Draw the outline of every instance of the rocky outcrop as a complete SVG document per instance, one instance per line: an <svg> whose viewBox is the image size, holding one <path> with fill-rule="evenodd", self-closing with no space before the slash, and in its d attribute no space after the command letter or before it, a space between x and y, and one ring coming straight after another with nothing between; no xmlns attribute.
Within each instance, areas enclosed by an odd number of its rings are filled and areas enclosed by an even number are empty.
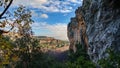
<svg viewBox="0 0 120 68"><path fill-rule="evenodd" d="M77 42L84 43L84 44L89 46L88 51L88 55L89 53L91 60L92 58L93 62L96 62L96 64L98 60L107 56L108 56L105 52L107 48L111 47L111 45L114 49L115 47L115 51L120 51L120 3L119 5L120 1L120 0L83 0L83 3L81 7L76 10L76 17L71 19L71 21L68 26L68 37L70 41L71 44L70 45L71 49L75 49L75 47L73 47L76 43ZM77 24L81 24L83 22L84 24L84 28L81 26ZM85 34L81 33L81 27L83 31L86 31L83 33L87 33ZM86 39L81 38L85 35ZM79 17L83 18L84 19L81 19ZM78 18L80 19L78 20L77 20ZM77 39L76 37L77 35ZM84 41L81 41L82 40Z"/></svg>
<svg viewBox="0 0 120 68"><path fill-rule="evenodd" d="M78 43L80 43L85 46L86 46L86 50L88 48L88 44L86 32L86 25L84 21L83 17L81 13L81 11L78 11L82 8L78 8L75 13L76 13L76 17L72 18L71 17L71 21L68 25L68 29L67 27L68 31L68 34L67 32L70 43L70 50L73 50L75 53L77 49L75 45Z"/></svg>

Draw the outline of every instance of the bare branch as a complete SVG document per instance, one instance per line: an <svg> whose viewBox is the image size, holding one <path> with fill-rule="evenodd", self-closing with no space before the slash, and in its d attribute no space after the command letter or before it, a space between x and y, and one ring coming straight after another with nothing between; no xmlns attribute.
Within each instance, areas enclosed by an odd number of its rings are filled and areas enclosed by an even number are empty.
<svg viewBox="0 0 120 68"><path fill-rule="evenodd" d="M2 17L8 9L12 3L13 1L14 0L10 0L9 4L7 6L4 10L0 15L0 19L4 18Z"/></svg>

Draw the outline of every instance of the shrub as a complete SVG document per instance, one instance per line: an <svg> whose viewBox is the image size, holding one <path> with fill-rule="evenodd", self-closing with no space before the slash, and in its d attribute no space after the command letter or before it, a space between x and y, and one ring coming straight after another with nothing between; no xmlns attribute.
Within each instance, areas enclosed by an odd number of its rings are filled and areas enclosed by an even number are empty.
<svg viewBox="0 0 120 68"><path fill-rule="evenodd" d="M120 68L120 52L114 52L116 51L112 48L107 49L106 52L110 55L106 58L102 58L104 59L99 60L99 63L102 68Z"/></svg>
<svg viewBox="0 0 120 68"><path fill-rule="evenodd" d="M70 62L69 60L66 64L68 68L96 68L96 67L92 61L90 60L86 50L84 46L80 44L76 44L77 50L77 52L75 53L71 52L69 58Z"/></svg>

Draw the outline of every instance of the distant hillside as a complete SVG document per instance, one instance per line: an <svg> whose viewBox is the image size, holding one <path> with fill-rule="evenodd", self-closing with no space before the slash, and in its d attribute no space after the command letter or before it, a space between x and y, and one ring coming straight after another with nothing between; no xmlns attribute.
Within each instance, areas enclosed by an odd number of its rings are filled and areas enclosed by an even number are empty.
<svg viewBox="0 0 120 68"><path fill-rule="evenodd" d="M35 37L42 38L47 38L47 36L37 36Z"/></svg>
<svg viewBox="0 0 120 68"><path fill-rule="evenodd" d="M30 36L33 37L37 39L38 39L38 40L40 44L40 48L41 46L44 47L53 47L51 48L61 47L69 45L69 42L67 41L59 40L52 37L42 36ZM21 36L17 33L13 32L9 32L9 33L3 35L6 36L10 37L11 40L16 40L16 38L20 38Z"/></svg>
<svg viewBox="0 0 120 68"><path fill-rule="evenodd" d="M44 47L50 46L54 47L52 46L56 47L60 47L69 45L69 42L67 41L59 40L52 37L42 36L33 36L38 39L41 46L42 45Z"/></svg>
<svg viewBox="0 0 120 68"><path fill-rule="evenodd" d="M35 38L40 39L46 39L50 38L51 39L55 39L53 37L41 36L34 36Z"/></svg>

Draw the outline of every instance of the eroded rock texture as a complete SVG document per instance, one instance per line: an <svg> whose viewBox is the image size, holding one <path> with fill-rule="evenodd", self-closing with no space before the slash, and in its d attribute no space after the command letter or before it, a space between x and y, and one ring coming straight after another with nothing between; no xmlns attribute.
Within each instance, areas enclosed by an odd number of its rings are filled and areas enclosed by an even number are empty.
<svg viewBox="0 0 120 68"><path fill-rule="evenodd" d="M98 60L107 56L106 52L105 54L106 49L110 47L111 45L114 49L115 47L115 51L120 51L120 0L84 0L82 6L75 11L77 11L76 16L75 18L71 19L71 21L68 26L68 37L70 41L71 44L70 45L71 47L69 48L74 49L74 47L73 47L76 42L78 42L86 44L88 43L89 48L88 49L88 53L90 56L90 58L94 61L92 62L97 62ZM89 39L86 40L81 37L83 37L85 32L81 33L81 30L86 31L86 32L85 36ZM82 23L85 24L84 27L81 26ZM82 17L84 19L81 19L78 17ZM80 19L78 20L77 20L78 18ZM78 25L79 23L80 25Z"/></svg>
<svg viewBox="0 0 120 68"><path fill-rule="evenodd" d="M83 16L81 14L81 10L80 12L81 8L80 6L76 11L75 14L76 12L76 17L72 18L71 17L71 21L68 25L68 29L67 27L68 31L68 34L67 32L70 43L70 49L74 51L75 53L77 49L76 49L75 45L79 43L80 43L85 46L86 46L86 50L88 48L88 44L86 32L86 25L84 21Z"/></svg>

